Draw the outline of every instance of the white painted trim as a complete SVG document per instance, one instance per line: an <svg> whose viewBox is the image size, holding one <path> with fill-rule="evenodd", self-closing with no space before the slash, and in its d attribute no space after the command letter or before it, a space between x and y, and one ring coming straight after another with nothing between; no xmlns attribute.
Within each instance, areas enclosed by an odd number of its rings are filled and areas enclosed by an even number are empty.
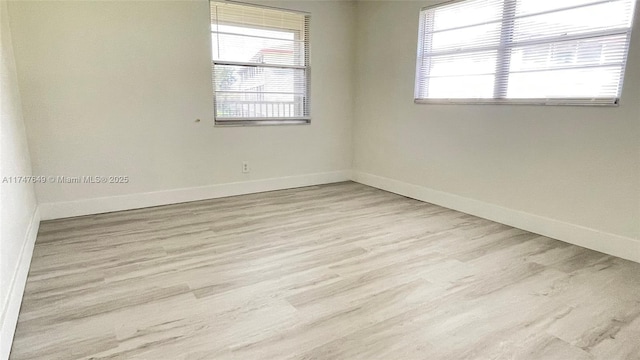
<svg viewBox="0 0 640 360"><path fill-rule="evenodd" d="M0 359L4 360L8 359L18 318L20 308L23 296L34 247L40 223L40 214L39 209L37 205L32 215L31 221L25 235L22 247L14 274L9 285L8 298L2 308L2 312L0 316Z"/></svg>
<svg viewBox="0 0 640 360"><path fill-rule="evenodd" d="M357 171L353 171L351 180L367 185L415 199L434 204L480 217L542 235L576 245L640 263L640 239L636 239L605 232L590 228L504 207L465 197L367 173Z"/></svg>
<svg viewBox="0 0 640 360"><path fill-rule="evenodd" d="M156 206L240 195L323 184L346 181L350 180L350 170L293 176L204 186L116 196L78 200L65 202L44 203L40 204L40 211L42 220L47 220L94 214Z"/></svg>

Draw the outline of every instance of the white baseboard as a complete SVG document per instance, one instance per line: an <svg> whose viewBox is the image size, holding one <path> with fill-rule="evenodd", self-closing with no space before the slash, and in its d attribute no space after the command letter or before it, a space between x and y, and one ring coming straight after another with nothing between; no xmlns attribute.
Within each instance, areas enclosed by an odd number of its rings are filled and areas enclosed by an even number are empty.
<svg viewBox="0 0 640 360"><path fill-rule="evenodd" d="M125 195L87 199L65 202L43 203L39 206L42 220L47 220L102 213L194 201L240 195L292 188L339 182L350 180L350 170L285 177L213 185Z"/></svg>
<svg viewBox="0 0 640 360"><path fill-rule="evenodd" d="M4 360L8 359L18 318L30 265L34 247L40 223L40 213L37 206L34 211L28 228L25 237L14 274L9 284L8 299L1 309L0 322L0 359Z"/></svg>
<svg viewBox="0 0 640 360"><path fill-rule="evenodd" d="M353 170L352 180L367 185L415 199L434 204L480 217L562 241L601 252L640 263L640 239L636 239L617 235L582 226L560 221L545 217L507 208L492 204L400 181Z"/></svg>

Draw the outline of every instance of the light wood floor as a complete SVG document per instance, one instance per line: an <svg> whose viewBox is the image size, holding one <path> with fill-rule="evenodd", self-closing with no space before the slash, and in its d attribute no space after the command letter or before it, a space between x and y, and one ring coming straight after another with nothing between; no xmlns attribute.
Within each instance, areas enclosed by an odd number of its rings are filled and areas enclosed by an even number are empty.
<svg viewBox="0 0 640 360"><path fill-rule="evenodd" d="M354 183L343 183L76 218L41 223L13 348L12 359L503 359L640 359L640 265L482 219Z"/></svg>

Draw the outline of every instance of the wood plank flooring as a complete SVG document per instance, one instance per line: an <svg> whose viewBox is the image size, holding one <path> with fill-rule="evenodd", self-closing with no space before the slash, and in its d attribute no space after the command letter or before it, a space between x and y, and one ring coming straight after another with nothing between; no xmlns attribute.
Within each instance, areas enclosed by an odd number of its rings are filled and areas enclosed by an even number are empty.
<svg viewBox="0 0 640 360"><path fill-rule="evenodd" d="M640 265L441 207L349 182L45 222L41 223L10 359L513 359L640 359Z"/></svg>

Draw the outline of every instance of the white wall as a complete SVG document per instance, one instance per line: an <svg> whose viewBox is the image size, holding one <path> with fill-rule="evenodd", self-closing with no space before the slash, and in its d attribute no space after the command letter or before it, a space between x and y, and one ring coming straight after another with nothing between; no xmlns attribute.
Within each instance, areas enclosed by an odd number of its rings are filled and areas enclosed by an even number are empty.
<svg viewBox="0 0 640 360"><path fill-rule="evenodd" d="M471 199L477 206L479 202L553 221L629 239L640 239L640 17L637 13L621 105L616 108L488 105L414 105L413 97L419 9L434 1L359 1L357 10L356 113L354 129L354 167L355 171L438 191L431 194L450 194L451 203ZM640 252L629 257L640 259Z"/></svg>
<svg viewBox="0 0 640 360"><path fill-rule="evenodd" d="M131 183L110 185L48 184L36 186L39 201L49 210L48 204L91 199L83 209L64 211L62 216L104 210L109 197L265 179L323 174L289 182L295 184L346 178L346 173L330 174L351 168L351 133L353 97L352 71L355 4L345 1L263 1L270 5L311 12L312 125L222 128L213 126L209 5L207 0L192 1L13 1L9 6L25 118L35 174L75 176L90 175L126 175ZM160 203L206 197L217 191L210 189L189 195L167 196ZM144 199L123 197L110 203L128 203L128 207L153 205ZM241 174L241 161L250 161L251 174Z"/></svg>
<svg viewBox="0 0 640 360"><path fill-rule="evenodd" d="M31 168L17 82L11 35L8 24L6 2L2 1L0 5L0 35L1 39L0 58L0 220L0 359L7 358L16 322L32 249L39 220L36 211L36 200L32 184L20 184L2 183L3 177L26 176L31 175Z"/></svg>

